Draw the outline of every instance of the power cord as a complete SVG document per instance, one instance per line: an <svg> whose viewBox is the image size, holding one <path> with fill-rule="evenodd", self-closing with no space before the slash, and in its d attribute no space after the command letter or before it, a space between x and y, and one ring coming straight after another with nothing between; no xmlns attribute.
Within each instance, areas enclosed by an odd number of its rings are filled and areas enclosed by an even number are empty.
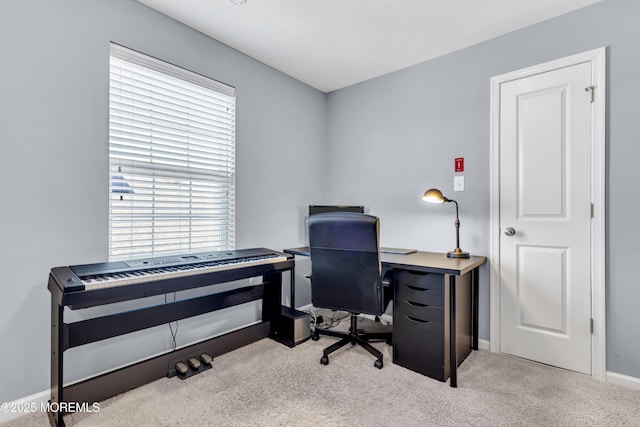
<svg viewBox="0 0 640 427"><path fill-rule="evenodd" d="M309 310L305 310L305 312L310 314L311 317L310 322L313 330L316 327L320 327L326 329L334 328L339 325L341 321L350 317L349 313L340 311L332 311L331 315L327 320L327 316L320 315L313 311Z"/></svg>
<svg viewBox="0 0 640 427"><path fill-rule="evenodd" d="M172 322L168 323L170 331L171 337L171 341L170 343L171 349L175 351L177 347L177 341L176 339L178 331L179 326L178 321L175 321L175 331L174 331L172 326ZM173 299L172 303L176 301L176 294L174 291L173 295ZM165 302L166 305L168 303L167 298L167 294L165 294L164 296Z"/></svg>
<svg viewBox="0 0 640 427"><path fill-rule="evenodd" d="M315 329L315 326L317 322L317 318L315 312L314 312L311 310L304 310L304 312L310 315L310 326L312 330Z"/></svg>

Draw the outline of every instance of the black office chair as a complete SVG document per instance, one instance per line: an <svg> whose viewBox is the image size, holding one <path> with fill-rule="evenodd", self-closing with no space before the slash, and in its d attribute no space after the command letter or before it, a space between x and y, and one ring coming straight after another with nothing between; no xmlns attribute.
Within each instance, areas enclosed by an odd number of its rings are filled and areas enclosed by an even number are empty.
<svg viewBox="0 0 640 427"><path fill-rule="evenodd" d="M378 368L383 368L383 354L367 342L373 339L384 339L387 343L391 344L391 333L360 333L357 329L357 314L368 314L376 316L383 314L390 300L391 290L390 281L382 278L379 238L379 218L359 213L344 212L314 214L308 218L308 229L311 263L311 292L313 307L350 312L351 323L349 332L340 332L316 327L312 337L316 341L319 333L343 339L326 348L320 361L324 366L329 363L328 355L349 343L360 345L377 358L373 365Z"/></svg>

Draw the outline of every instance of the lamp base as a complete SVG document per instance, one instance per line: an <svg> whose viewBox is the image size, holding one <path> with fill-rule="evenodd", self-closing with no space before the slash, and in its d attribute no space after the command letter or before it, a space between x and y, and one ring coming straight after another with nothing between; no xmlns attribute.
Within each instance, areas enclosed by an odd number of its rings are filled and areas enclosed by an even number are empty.
<svg viewBox="0 0 640 427"><path fill-rule="evenodd" d="M462 251L460 248L456 248L455 250L447 253L447 257L452 258L469 258L470 256L471 255L467 252Z"/></svg>

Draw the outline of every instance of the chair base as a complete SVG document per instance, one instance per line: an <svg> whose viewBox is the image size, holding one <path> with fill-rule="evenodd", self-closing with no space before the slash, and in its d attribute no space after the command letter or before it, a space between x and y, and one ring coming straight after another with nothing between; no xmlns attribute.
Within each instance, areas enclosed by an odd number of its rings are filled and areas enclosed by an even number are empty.
<svg viewBox="0 0 640 427"><path fill-rule="evenodd" d="M380 370L383 366L383 354L372 346L368 341L371 340L385 340L389 345L391 342L391 332L367 333L358 333L357 328L357 314L351 313L351 323L349 332L338 332L338 331L316 328L312 336L313 340L318 340L318 335L326 335L341 338L341 340L324 349L322 358L320 359L321 364L326 365L329 363L329 355L349 343L353 345L357 344L364 348L376 358L374 366Z"/></svg>

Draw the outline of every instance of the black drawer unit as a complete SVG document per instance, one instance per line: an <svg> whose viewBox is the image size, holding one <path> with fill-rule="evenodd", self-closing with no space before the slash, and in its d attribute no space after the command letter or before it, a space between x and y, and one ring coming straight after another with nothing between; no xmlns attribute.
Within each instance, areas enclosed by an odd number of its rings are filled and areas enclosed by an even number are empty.
<svg viewBox="0 0 640 427"><path fill-rule="evenodd" d="M393 333L393 362L399 365L440 381L446 381L450 376L449 355L449 276L442 274L417 272L405 270L396 270L394 278L395 293L394 300ZM456 278L456 301L457 305L456 328L456 347L458 366L471 351L471 276L467 274Z"/></svg>

